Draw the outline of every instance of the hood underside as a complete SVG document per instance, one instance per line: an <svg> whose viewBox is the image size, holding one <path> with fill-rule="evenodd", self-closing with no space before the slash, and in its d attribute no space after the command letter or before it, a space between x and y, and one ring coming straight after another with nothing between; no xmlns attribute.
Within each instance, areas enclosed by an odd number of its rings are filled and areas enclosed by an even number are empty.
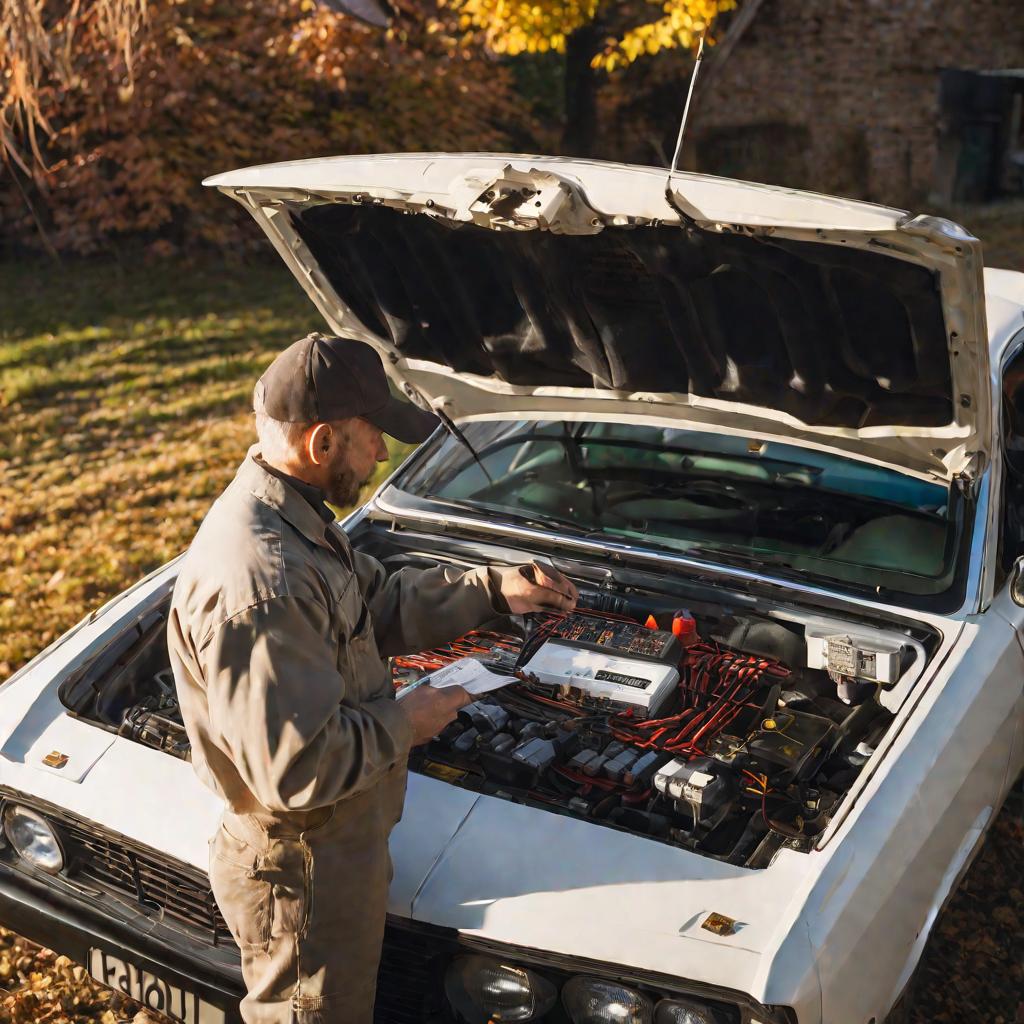
<svg viewBox="0 0 1024 1024"><path fill-rule="evenodd" d="M886 208L693 175L675 175L668 191L665 171L536 157L409 155L318 160L248 169L209 179L250 208L336 332L369 341L381 349L390 373L411 398L457 419L517 417L654 421L813 445L926 476L948 479L982 452L988 413L987 350L982 303L980 251L975 240L950 222L907 216Z"/></svg>

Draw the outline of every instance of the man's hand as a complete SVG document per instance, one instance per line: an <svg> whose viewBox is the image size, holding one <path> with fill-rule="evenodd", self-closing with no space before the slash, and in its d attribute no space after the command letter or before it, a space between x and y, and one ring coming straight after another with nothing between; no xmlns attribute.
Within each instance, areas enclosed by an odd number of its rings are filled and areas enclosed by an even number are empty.
<svg viewBox="0 0 1024 1024"><path fill-rule="evenodd" d="M512 614L522 614L532 612L570 612L574 610L579 594L573 583L550 565L533 562L527 565L494 570L500 578L500 592Z"/></svg>
<svg viewBox="0 0 1024 1024"><path fill-rule="evenodd" d="M433 688L427 683L413 690L401 700L400 705L410 719L413 732L413 746L417 746L430 740L455 718L458 710L470 702L472 698L463 687L453 685L442 688Z"/></svg>

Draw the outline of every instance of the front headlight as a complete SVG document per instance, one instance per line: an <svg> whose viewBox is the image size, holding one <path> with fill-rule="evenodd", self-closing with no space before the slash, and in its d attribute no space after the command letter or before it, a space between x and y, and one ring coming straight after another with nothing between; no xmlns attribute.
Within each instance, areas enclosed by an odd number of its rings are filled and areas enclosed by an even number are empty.
<svg viewBox="0 0 1024 1024"><path fill-rule="evenodd" d="M635 990L616 983L588 977L573 977L562 989L562 999L566 1010L574 1024L652 1024L652 1003L646 996Z"/></svg>
<svg viewBox="0 0 1024 1024"><path fill-rule="evenodd" d="M64 856L57 836L48 821L39 813L17 804L7 804L3 814L3 829L12 846L23 859L34 866L50 873L57 873L64 867Z"/></svg>
<svg viewBox="0 0 1024 1024"><path fill-rule="evenodd" d="M463 956L452 962L445 974L445 989L449 1002L469 1024L487 1024L491 1021L510 1022L527 1022L542 1016L553 1007L558 997L554 985L539 974L522 967L504 964L487 956Z"/></svg>
<svg viewBox="0 0 1024 1024"><path fill-rule="evenodd" d="M716 1024L720 1020L711 1008L687 1000L667 999L659 1002L655 1010L654 1020L655 1024Z"/></svg>

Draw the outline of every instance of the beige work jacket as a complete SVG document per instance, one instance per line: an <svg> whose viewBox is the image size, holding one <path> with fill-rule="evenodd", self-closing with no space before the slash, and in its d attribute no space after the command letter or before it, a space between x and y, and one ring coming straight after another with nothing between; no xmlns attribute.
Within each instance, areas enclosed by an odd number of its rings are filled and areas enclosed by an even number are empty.
<svg viewBox="0 0 1024 1024"><path fill-rule="evenodd" d="M395 696L386 657L431 648L495 617L496 583L485 568L462 573L449 567L421 570L406 568L389 576L376 559L352 550L342 530L324 520L298 491L254 461L259 449L252 448L232 482L209 510L182 562L174 591L168 626L168 646L183 718L192 746L193 765L202 780L225 800L231 812L264 818L305 817L305 812L328 807L364 792L388 776L404 790L404 768L411 742L411 727ZM326 537L329 529L341 540L336 549Z"/></svg>

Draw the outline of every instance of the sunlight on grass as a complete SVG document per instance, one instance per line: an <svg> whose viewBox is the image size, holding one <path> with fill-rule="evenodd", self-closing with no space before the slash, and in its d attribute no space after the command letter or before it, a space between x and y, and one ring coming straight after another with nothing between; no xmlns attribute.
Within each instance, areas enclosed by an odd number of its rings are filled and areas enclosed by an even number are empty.
<svg viewBox="0 0 1024 1024"><path fill-rule="evenodd" d="M247 267L161 265L128 270L107 266L77 266L60 271L51 266L0 267L0 525L6 541L0 577L0 681L91 610L144 574L182 552L213 499L229 481L254 437L249 404L253 383L278 351L309 330L324 326L319 314L283 268L269 264ZM378 480L392 467L381 465Z"/></svg>

